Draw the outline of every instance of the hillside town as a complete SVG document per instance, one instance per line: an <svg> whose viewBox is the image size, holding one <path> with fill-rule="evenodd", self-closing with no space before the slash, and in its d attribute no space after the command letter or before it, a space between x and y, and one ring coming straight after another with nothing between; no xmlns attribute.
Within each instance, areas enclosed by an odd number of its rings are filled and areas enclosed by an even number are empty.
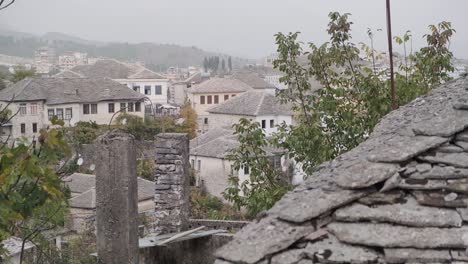
<svg viewBox="0 0 468 264"><path fill-rule="evenodd" d="M0 264L80 264L103 263L184 264L441 263L459 264L468 263L468 64L457 38L462 26L445 20L432 22L420 41L411 30L392 32L391 15L390 0L384 0L387 30L368 28L363 41L351 34L355 16L345 12L327 11L327 23L316 25L325 29L326 41L303 42L308 34L279 32L274 35L274 51L264 48L261 58L254 59L170 44L90 41L61 33L32 34L0 28ZM0 14L25 6L12 0L0 1ZM374 38L379 33L390 41L377 46Z"/></svg>

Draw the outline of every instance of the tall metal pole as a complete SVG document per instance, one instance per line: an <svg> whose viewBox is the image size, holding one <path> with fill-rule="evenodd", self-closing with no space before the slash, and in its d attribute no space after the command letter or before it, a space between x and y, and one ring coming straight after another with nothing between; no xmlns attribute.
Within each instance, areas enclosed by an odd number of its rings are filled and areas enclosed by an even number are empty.
<svg viewBox="0 0 468 264"><path fill-rule="evenodd" d="M390 68L391 96L391 101L392 109L394 110L398 108L398 106L396 98L396 94L394 77L393 56L392 40L391 23L390 1L391 0L386 0L386 6L387 24L388 44L389 52Z"/></svg>

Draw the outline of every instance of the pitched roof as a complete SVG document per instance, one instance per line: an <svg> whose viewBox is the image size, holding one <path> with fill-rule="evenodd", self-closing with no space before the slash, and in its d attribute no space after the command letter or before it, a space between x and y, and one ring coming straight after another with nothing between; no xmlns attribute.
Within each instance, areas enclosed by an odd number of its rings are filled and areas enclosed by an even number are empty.
<svg viewBox="0 0 468 264"><path fill-rule="evenodd" d="M411 262L426 263L430 262L447 263L468 259L468 254L464 251L468 246L468 201L466 197L468 185L468 78L449 82L384 117L367 140L354 149L321 166L301 185L287 194L259 220L251 224L236 234L234 240L216 253L222 263L407 263Z"/></svg>
<svg viewBox="0 0 468 264"><path fill-rule="evenodd" d="M72 193L82 193L91 189L95 187L96 181L95 176L90 174L77 173L73 173L73 174L64 178L63 181L68 188L69 188Z"/></svg>
<svg viewBox="0 0 468 264"><path fill-rule="evenodd" d="M98 60L95 64L81 65L76 66L71 69L60 74L65 75L74 75L68 72L72 72L76 75L81 75L82 77L97 78L101 78L105 77L113 79L165 79L165 77L148 69L143 66L138 64L126 63L121 62L113 59L105 59L101 60Z"/></svg>
<svg viewBox="0 0 468 264"><path fill-rule="evenodd" d="M67 71L63 71L59 73L58 73L52 77L59 78L82 78L86 77L81 74L75 72L71 70L65 70Z"/></svg>
<svg viewBox="0 0 468 264"><path fill-rule="evenodd" d="M128 79L165 79L165 77L160 74L154 72L148 69L144 68L142 70L132 75L128 76Z"/></svg>
<svg viewBox="0 0 468 264"><path fill-rule="evenodd" d="M69 200L70 208L94 209L96 208L96 195L95 184L91 188L74 197ZM155 183L138 177L138 201L143 201L153 199L154 195ZM93 175L87 175L90 177L96 177ZM77 176L82 178L82 175ZM95 183L95 178L93 182Z"/></svg>
<svg viewBox="0 0 468 264"><path fill-rule="evenodd" d="M123 85L110 79L104 78L91 79L85 78L27 78L10 86L5 89L0 91L0 101L11 101L16 102L45 100L47 104L80 103L105 101L114 100L140 100L144 98L144 95L134 91Z"/></svg>
<svg viewBox="0 0 468 264"><path fill-rule="evenodd" d="M7 239L0 242L3 244L4 249L5 249L8 256L14 256L20 253L22 249L23 240L21 238L17 237L11 237ZM24 246L24 249L29 249L34 247L33 243L29 241L27 241Z"/></svg>
<svg viewBox="0 0 468 264"><path fill-rule="evenodd" d="M208 93L235 93L244 92L252 89L252 87L241 81L236 79L226 78L213 78L203 82L199 84L195 85L190 88L189 92L193 94Z"/></svg>
<svg viewBox="0 0 468 264"><path fill-rule="evenodd" d="M247 84L251 87L255 89L275 89L277 88L273 85L267 82L263 79L257 74L253 73L236 73L231 77L237 79Z"/></svg>
<svg viewBox="0 0 468 264"><path fill-rule="evenodd" d="M220 114L243 115L249 116L272 115L292 115L293 113L290 104L282 104L278 98L273 94L265 90L251 90L213 107L207 110L210 114Z"/></svg>
<svg viewBox="0 0 468 264"><path fill-rule="evenodd" d="M190 155L202 156L207 157L218 158L223 159L228 155L229 151L239 146L239 142L236 135L234 135L234 131L230 128L212 128L205 133L191 140L190 141ZM267 156L274 156L285 151L276 148L270 147L264 148Z"/></svg>

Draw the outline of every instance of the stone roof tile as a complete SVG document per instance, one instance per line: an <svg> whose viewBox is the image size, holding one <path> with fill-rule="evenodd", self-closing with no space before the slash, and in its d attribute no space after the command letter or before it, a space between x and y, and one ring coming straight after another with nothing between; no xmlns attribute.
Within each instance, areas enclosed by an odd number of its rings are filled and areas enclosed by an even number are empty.
<svg viewBox="0 0 468 264"><path fill-rule="evenodd" d="M27 78L0 91L0 101L10 101L14 102L33 101L44 101L48 104L83 103L116 100L143 100L144 95L134 91L123 85L110 79L102 78L93 79L85 78Z"/></svg>
<svg viewBox="0 0 468 264"><path fill-rule="evenodd" d="M222 103L207 110L211 114L218 114L241 115L250 116L273 115L286 115L293 116L291 105L281 103L279 99L273 94L265 90L252 90L230 99Z"/></svg>
<svg viewBox="0 0 468 264"><path fill-rule="evenodd" d="M284 196L267 214L267 220L249 224L241 234L235 236L234 241L221 248L222 258L233 263L261 263L279 259L296 263L365 263L376 262L383 263L446 262L468 261L468 256L465 251L468 246L468 222L467 217L468 195L467 150L454 144L468 139L468 105L467 76L444 84L430 92L384 117L367 140L354 149L322 165L302 184ZM313 225L317 228L326 229L336 237L339 244L350 248L349 255L339 258L340 254L348 253L348 249L332 251L328 248L307 254L306 249L320 245L326 241L322 236L309 234L314 239L308 240L300 236L293 243L290 235L287 243L274 248L276 236L282 238L281 234L265 232L270 223L281 222L284 230ZM243 255L245 251L255 250L253 244L268 240L268 251L262 250L255 253L255 258L249 258ZM360 248L375 253L377 258L357 260L352 256L359 256Z"/></svg>

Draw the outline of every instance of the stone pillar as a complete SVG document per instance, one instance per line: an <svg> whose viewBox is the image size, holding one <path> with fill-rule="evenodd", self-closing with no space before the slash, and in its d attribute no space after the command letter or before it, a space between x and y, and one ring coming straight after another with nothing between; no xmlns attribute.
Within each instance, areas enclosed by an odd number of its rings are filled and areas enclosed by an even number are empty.
<svg viewBox="0 0 468 264"><path fill-rule="evenodd" d="M138 195L136 168L136 157L134 137L126 133L115 130L101 136L96 139L96 154L95 158L96 170L96 201L97 233L97 247L99 263L114 264L138 264Z"/></svg>
<svg viewBox="0 0 468 264"><path fill-rule="evenodd" d="M190 211L190 207L189 200L190 196L189 155L189 140L187 134L169 133L164 133L156 136L156 170L155 181L156 185L155 190L155 214L154 219L155 231L162 234L178 232L187 230Z"/></svg>

